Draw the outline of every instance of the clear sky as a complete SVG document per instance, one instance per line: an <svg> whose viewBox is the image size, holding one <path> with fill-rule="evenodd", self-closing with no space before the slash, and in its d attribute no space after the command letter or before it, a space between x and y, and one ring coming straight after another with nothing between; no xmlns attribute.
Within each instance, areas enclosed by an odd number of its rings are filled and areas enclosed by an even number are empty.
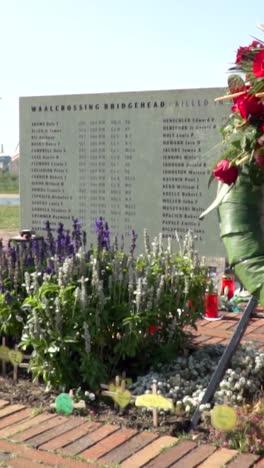
<svg viewBox="0 0 264 468"><path fill-rule="evenodd" d="M4 144L5 151L12 155L19 140L18 96L23 96L111 92L215 87L226 86L228 66L233 63L237 47L248 44L252 41L252 35L264 41L264 33L259 30L257 25L264 22L264 0L178 0L0 0L0 22L1 26L0 55L0 97L0 143Z"/></svg>

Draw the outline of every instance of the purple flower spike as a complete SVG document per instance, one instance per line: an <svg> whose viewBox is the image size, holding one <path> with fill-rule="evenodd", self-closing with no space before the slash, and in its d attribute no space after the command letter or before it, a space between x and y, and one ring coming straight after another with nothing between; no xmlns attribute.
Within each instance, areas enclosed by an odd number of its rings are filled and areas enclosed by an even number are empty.
<svg viewBox="0 0 264 468"><path fill-rule="evenodd" d="M136 230L132 229L131 234L131 239L130 250L130 254L133 256L136 246L136 241L138 236L135 231Z"/></svg>
<svg viewBox="0 0 264 468"><path fill-rule="evenodd" d="M73 224L72 239L74 243L75 251L77 252L81 246L82 244L81 226L81 222L76 218L73 217L72 220L73 220Z"/></svg>
<svg viewBox="0 0 264 468"><path fill-rule="evenodd" d="M104 221L103 217L99 217L96 221L95 225L96 229L97 238L98 244L98 249L100 250L104 249L109 250L110 248L110 231L108 225L108 223Z"/></svg>

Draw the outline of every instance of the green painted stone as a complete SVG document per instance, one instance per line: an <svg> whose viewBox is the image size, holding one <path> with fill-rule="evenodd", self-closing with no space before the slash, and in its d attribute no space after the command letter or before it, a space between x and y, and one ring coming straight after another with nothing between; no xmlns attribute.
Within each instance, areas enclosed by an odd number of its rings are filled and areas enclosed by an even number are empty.
<svg viewBox="0 0 264 468"><path fill-rule="evenodd" d="M232 431L235 427L237 423L237 415L236 410L231 407L226 406L228 405L219 405L214 407L214 408L211 412L211 422L213 427L218 430L228 431Z"/></svg>
<svg viewBox="0 0 264 468"><path fill-rule="evenodd" d="M19 351L14 350L10 350L8 354L9 359L13 366L15 366L21 363L23 359L23 354Z"/></svg>
<svg viewBox="0 0 264 468"><path fill-rule="evenodd" d="M56 397L55 402L55 406L56 412L61 414L68 415L72 413L73 409L73 402L71 397L66 393L62 393Z"/></svg>
<svg viewBox="0 0 264 468"><path fill-rule="evenodd" d="M6 346L2 345L1 347L0 345L0 360L7 361L9 360L9 355L10 349Z"/></svg>

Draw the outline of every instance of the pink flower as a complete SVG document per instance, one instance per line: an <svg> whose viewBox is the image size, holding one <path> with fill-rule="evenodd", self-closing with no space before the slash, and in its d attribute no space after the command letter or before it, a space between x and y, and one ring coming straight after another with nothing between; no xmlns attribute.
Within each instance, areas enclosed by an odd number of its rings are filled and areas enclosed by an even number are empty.
<svg viewBox="0 0 264 468"><path fill-rule="evenodd" d="M220 161L217 166L215 170L213 172L214 177L218 180L227 184L230 185L235 182L238 176L238 169L235 165L230 167L230 161L226 159L225 159L221 161Z"/></svg>

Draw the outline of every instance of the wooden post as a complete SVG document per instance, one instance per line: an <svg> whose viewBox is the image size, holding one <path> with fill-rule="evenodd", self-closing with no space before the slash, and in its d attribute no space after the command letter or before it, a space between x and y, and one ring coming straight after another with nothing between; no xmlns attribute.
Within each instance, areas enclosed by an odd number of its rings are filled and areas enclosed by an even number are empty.
<svg viewBox="0 0 264 468"><path fill-rule="evenodd" d="M13 364L13 380L16 384L18 380L18 366L17 364ZM16 344L15 346L15 350L16 352L18 348Z"/></svg>
<svg viewBox="0 0 264 468"><path fill-rule="evenodd" d="M158 409L156 408L154 408L152 409L153 413L153 425L154 427L158 427ZM152 388L152 392L154 395L157 394L157 380L153 380Z"/></svg>
<svg viewBox="0 0 264 468"><path fill-rule="evenodd" d="M6 376L6 361L4 360L2 360L2 372L3 376ZM6 346L6 338L4 337L2 337L2 346Z"/></svg>
<svg viewBox="0 0 264 468"><path fill-rule="evenodd" d="M122 375L121 384L121 388L122 392L124 392L126 387L126 375L123 371Z"/></svg>
<svg viewBox="0 0 264 468"><path fill-rule="evenodd" d="M120 386L120 377L117 375L115 378L115 386L118 387ZM116 403L115 402L114 407L117 411L119 409L119 405Z"/></svg>

